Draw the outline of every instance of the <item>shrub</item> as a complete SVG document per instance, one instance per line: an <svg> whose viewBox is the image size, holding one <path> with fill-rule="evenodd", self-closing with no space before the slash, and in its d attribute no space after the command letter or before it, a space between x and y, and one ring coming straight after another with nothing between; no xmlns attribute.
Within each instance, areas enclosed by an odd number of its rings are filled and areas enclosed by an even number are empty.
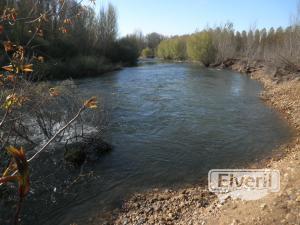
<svg viewBox="0 0 300 225"><path fill-rule="evenodd" d="M187 41L187 53L188 57L192 60L199 61L205 65L206 66L208 66L215 61L216 54L216 50L213 44L212 37L210 33L206 32L200 32L202 33L197 33L189 37Z"/></svg>
<svg viewBox="0 0 300 225"><path fill-rule="evenodd" d="M157 55L159 58L166 59L178 60L182 60L186 59L186 43L185 39L181 38L172 38L174 39L163 40L159 45L157 51Z"/></svg>
<svg viewBox="0 0 300 225"><path fill-rule="evenodd" d="M123 38L118 41L118 47L119 59L123 64L128 65L135 65L137 62L137 60L140 55L140 50L138 41L133 37L128 36Z"/></svg>
<svg viewBox="0 0 300 225"><path fill-rule="evenodd" d="M154 57L154 53L153 50L148 47L144 49L143 48L141 55L143 58L153 58Z"/></svg>

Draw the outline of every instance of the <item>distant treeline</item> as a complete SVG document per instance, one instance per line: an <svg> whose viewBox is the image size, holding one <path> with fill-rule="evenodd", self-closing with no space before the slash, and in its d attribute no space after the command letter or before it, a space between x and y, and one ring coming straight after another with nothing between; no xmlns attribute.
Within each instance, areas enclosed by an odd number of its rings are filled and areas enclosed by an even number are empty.
<svg viewBox="0 0 300 225"><path fill-rule="evenodd" d="M2 20L6 16L17 16L15 21L12 17L13 24L7 23L4 27L0 27L0 40L2 44L0 48L0 66L6 65L10 60L5 53L5 42L9 41L16 46L25 46L27 55L34 53L41 63L35 63L32 78L50 79L54 78L81 77L88 75L98 75L104 72L113 70L123 66L135 65L139 57L156 57L173 60L188 60L201 62L206 66L224 61L231 58L237 58L249 60L264 60L279 63L283 62L291 66L300 64L300 24L299 19L292 25L284 29L280 27L276 29L263 30L251 29L247 31L235 31L231 22L217 28L208 28L190 35L177 36L169 38L157 33L151 33L145 36L139 32L119 38L118 31L116 9L110 4L101 8L99 12L95 12L94 8L82 5L75 0L40 0L38 4L32 0L8 0L0 2L0 10L2 14ZM32 22L29 18L35 18ZM26 44L30 42L30 46Z"/></svg>
<svg viewBox="0 0 300 225"><path fill-rule="evenodd" d="M121 65L134 65L140 55L139 37L134 34L122 38L118 38L117 17L115 8L109 3L106 7L102 7L97 14L93 8L81 4L73 0L57 1L59 0L41 0L36 5L36 1L28 0L21 1L12 0L0 1L0 11L12 16L16 15L17 19L13 24L8 24L1 28L0 35L0 39L3 45L0 49L1 56L0 63L3 66L9 61L4 50L4 42L10 41L16 45L26 46L26 52L29 54L33 53L45 62L34 65L35 76L41 77L46 79L53 78L80 77L87 75L97 75L100 73L114 69ZM39 18L32 21L23 23L22 18L28 20L28 18ZM30 46L26 44L34 37ZM14 11L12 14L9 10Z"/></svg>
<svg viewBox="0 0 300 225"><path fill-rule="evenodd" d="M178 36L163 40L158 46L156 52L157 57L170 60L187 60L198 61L202 63L206 66L223 62L229 59L235 58L249 60L262 60L293 65L300 64L300 27L297 23L284 29L280 27L275 30L275 28L258 30L259 29L250 29L248 32L244 31L241 32L235 31L231 23L227 23L226 25L219 27L213 29L209 28L199 32L189 35Z"/></svg>

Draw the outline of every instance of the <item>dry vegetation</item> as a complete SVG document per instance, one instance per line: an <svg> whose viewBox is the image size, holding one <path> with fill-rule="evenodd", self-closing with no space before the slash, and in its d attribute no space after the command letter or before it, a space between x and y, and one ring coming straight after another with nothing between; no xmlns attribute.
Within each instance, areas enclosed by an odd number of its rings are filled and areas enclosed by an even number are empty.
<svg viewBox="0 0 300 225"><path fill-rule="evenodd" d="M97 101L95 96L87 100L83 100L72 82L64 82L57 86L49 83L33 83L30 81L34 72L34 64L43 63L45 58L35 49L34 41L39 37L39 40L44 37L44 30L48 28L49 20L55 21L55 17L64 18L63 24L69 24L72 20L66 18L65 11L70 9L69 1L61 0L56 11L48 5L32 1L2 1L0 4L0 29L1 43L3 47L1 50L1 63L3 63L0 73L0 154L1 161L0 166L2 173L0 179L0 186L1 196L4 191L3 185L9 183L16 183L18 187L13 190L17 193L18 199L14 208L15 212L10 224L18 224L23 201L30 191L32 168L32 161L38 159L39 154L46 151L49 146L55 142L74 138L82 137L85 131L85 122L88 121L91 123L90 118L85 116L86 111L97 108ZM1 215L1 224L4 218L8 215ZM66 33L64 29L60 28L60 32Z"/></svg>
<svg viewBox="0 0 300 225"><path fill-rule="evenodd" d="M9 60L2 45L4 41L10 41L14 44L22 45L26 50L27 58L29 54L35 56L30 62L34 59L40 59L41 63L35 62L35 70L29 75L30 79L64 79L72 77L92 76L96 76L105 72L120 68L121 65L130 65L135 64L140 52L138 48L137 38L133 35L126 37L118 38L117 14L114 6L110 4L102 6L98 13L95 10L94 3L88 5L88 1L78 0L24 0L20 1L12 0L2 0L0 3L0 15L4 18L1 19L0 36L1 47L0 48L0 65L3 66L7 64Z"/></svg>
<svg viewBox="0 0 300 225"><path fill-rule="evenodd" d="M280 27L276 29L272 28L268 30L264 29L259 30L254 27L247 31L235 31L232 23L228 23L222 26L212 28L208 28L190 35L176 36L162 41L158 46L156 51L157 57L170 60L187 60L199 62L206 66L214 66L219 65L230 59L242 59L251 62L258 60L264 61L276 65L280 65L292 71L299 71L300 58L299 54L300 46L299 44L300 28L299 16L296 16L291 26L284 29Z"/></svg>

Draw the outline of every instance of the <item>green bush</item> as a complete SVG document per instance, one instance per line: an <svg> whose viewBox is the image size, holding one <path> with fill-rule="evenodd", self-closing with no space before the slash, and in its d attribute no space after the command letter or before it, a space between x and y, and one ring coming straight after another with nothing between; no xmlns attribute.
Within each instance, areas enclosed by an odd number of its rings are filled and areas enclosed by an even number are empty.
<svg viewBox="0 0 300 225"><path fill-rule="evenodd" d="M202 33L197 33L189 37L187 41L187 54L189 58L189 59L202 62L205 66L208 66L215 61L216 53L216 48L214 47L212 37L210 33L206 32L200 32Z"/></svg>
<svg viewBox="0 0 300 225"><path fill-rule="evenodd" d="M174 39L163 40L159 45L157 51L157 55L158 57L163 59L180 60L185 60L186 58L186 42L184 38L172 38Z"/></svg>
<svg viewBox="0 0 300 225"><path fill-rule="evenodd" d="M154 57L154 53L153 50L148 47L144 49L143 48L141 55L143 58L153 58Z"/></svg>
<svg viewBox="0 0 300 225"><path fill-rule="evenodd" d="M119 61L123 62L121 63L129 66L136 65L138 57L140 56L140 50L138 41L133 37L128 36L123 38L118 41L118 49L117 51L119 55L118 56Z"/></svg>

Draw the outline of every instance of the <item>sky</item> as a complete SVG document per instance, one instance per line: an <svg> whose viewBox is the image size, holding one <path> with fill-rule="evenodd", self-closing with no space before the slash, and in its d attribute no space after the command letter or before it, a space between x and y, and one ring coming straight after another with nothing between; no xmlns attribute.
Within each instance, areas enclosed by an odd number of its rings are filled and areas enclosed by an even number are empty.
<svg viewBox="0 0 300 225"><path fill-rule="evenodd" d="M236 30L247 30L251 27L262 28L278 27L280 26L285 27L289 25L291 21L291 17L296 13L299 0L97 0L96 6L97 8L110 2L117 8L118 18L119 35L122 36L139 30L145 34L153 32L157 32L166 35L175 35L188 34L204 28L208 26L212 27L218 25L223 24L229 21L233 23Z"/></svg>

